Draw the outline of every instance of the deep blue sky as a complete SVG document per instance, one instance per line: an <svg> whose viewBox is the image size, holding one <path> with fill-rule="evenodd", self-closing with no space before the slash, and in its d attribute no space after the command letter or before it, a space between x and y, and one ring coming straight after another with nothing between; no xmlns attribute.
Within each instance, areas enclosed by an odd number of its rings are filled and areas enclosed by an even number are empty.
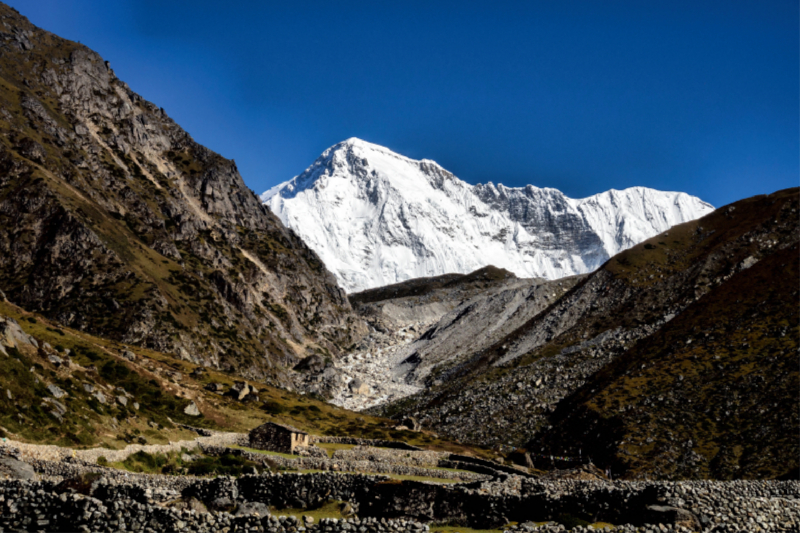
<svg viewBox="0 0 800 533"><path fill-rule="evenodd" d="M466 181L557 187L574 198L635 185L690 192L718 206L738 199L799 184L800 139L798 1L721 1L526 1L278 2L143 0L10 0L10 4L37 25L97 50L135 91L160 106L202 144L236 161L247 184L258 193L301 172L327 147L354 135L413 157L434 159Z"/></svg>

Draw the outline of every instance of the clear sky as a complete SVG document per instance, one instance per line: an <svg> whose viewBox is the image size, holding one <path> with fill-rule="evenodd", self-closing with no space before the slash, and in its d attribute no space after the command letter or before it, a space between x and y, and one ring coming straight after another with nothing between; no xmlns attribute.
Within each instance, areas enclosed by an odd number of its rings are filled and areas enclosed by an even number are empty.
<svg viewBox="0 0 800 533"><path fill-rule="evenodd" d="M324 149L353 135L412 157L433 159L466 181L556 187L574 198L637 185L690 192L717 206L749 196L798 185L800 152L800 68L797 0L689 1L677 0L595 1L341 1L69 0L9 0L10 4L39 26L98 51L132 89L163 108L198 141L236 162L248 186L258 193L305 170Z"/></svg>

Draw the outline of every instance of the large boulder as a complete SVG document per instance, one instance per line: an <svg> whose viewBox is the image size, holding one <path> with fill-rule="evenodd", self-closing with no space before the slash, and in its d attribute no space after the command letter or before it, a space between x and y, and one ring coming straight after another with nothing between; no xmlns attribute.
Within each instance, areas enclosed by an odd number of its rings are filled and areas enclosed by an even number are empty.
<svg viewBox="0 0 800 533"><path fill-rule="evenodd" d="M244 381L235 381L233 385L226 395L236 399L239 401L248 401L257 399L257 390Z"/></svg>
<svg viewBox="0 0 800 533"><path fill-rule="evenodd" d="M0 479L10 479L31 480L35 480L37 476L32 466L20 460L8 456L0 457Z"/></svg>
<svg viewBox="0 0 800 533"><path fill-rule="evenodd" d="M190 416L192 416L196 417L201 415L201 413L195 402L192 401L191 403L184 408L184 413Z"/></svg>
<svg viewBox="0 0 800 533"><path fill-rule="evenodd" d="M43 398L41 405L44 408L48 410L49 414L55 418L60 422L63 422L63 417L68 411L67 407L62 403L58 401L51 398Z"/></svg>
<svg viewBox="0 0 800 533"><path fill-rule="evenodd" d="M44 163L46 158L46 152L43 146L32 139L28 137L25 137L17 143L17 148L19 153L28 159L37 163Z"/></svg>
<svg viewBox="0 0 800 533"><path fill-rule="evenodd" d="M237 395L237 399L241 401L245 399L250 392L249 385L245 382L238 382L237 380L231 390Z"/></svg>
<svg viewBox="0 0 800 533"><path fill-rule="evenodd" d="M369 395L370 389L368 385L357 378L355 378L349 382L348 387L351 393L361 395Z"/></svg>
<svg viewBox="0 0 800 533"><path fill-rule="evenodd" d="M417 419L411 416L407 416L401 421L400 425L405 427L412 431L420 431L422 426Z"/></svg>
<svg viewBox="0 0 800 533"><path fill-rule="evenodd" d="M53 396L58 399L65 397L67 394L65 391L56 385L50 383L47 387L48 392Z"/></svg>
<svg viewBox="0 0 800 533"><path fill-rule="evenodd" d="M215 383L211 383L207 384L204 388L209 391L221 393L224 391L224 384L216 382Z"/></svg>
<svg viewBox="0 0 800 533"><path fill-rule="evenodd" d="M30 354L34 354L38 352L38 342L32 337L25 333L15 320L7 317L0 316L0 353L8 356L6 348L14 348L23 353Z"/></svg>

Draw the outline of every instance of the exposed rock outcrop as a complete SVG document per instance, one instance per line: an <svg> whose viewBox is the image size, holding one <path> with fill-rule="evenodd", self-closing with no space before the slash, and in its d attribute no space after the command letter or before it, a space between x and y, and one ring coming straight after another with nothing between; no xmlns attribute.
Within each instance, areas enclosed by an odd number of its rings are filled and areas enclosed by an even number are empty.
<svg viewBox="0 0 800 533"><path fill-rule="evenodd" d="M0 286L11 301L74 328L165 352L208 366L235 370L241 375L292 384L283 370L313 352L326 350L334 355L360 338L366 329L351 311L347 299L317 255L275 217L244 184L235 163L198 144L159 108L132 91L94 51L36 28L11 8L0 4L0 71L5 88L0 94Z"/></svg>

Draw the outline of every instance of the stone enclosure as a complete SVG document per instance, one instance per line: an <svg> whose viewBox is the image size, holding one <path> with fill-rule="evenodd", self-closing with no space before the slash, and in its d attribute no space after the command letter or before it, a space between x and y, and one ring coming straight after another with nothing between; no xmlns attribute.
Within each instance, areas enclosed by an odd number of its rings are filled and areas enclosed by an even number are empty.
<svg viewBox="0 0 800 533"><path fill-rule="evenodd" d="M117 471L87 483L61 483L57 480L0 482L0 530L55 531L156 531L175 530L201 532L222 530L278 533L302 531L377 533L384 531L424 531L427 523L449 523L476 528L499 528L510 521L519 522L514 533L539 530L556 531L558 526L537 526L531 523L552 520L566 513L619 524L618 531L698 531L720 533L738 531L797 531L800 526L800 482L645 482L541 481L503 475L487 481L456 485L394 480L384 476L332 473L247 475L239 478L221 477L205 479L179 476L129 475ZM318 526L293 519L270 517L268 507L311 509L329 500L345 501L359 518L346 521L326 521Z"/></svg>

